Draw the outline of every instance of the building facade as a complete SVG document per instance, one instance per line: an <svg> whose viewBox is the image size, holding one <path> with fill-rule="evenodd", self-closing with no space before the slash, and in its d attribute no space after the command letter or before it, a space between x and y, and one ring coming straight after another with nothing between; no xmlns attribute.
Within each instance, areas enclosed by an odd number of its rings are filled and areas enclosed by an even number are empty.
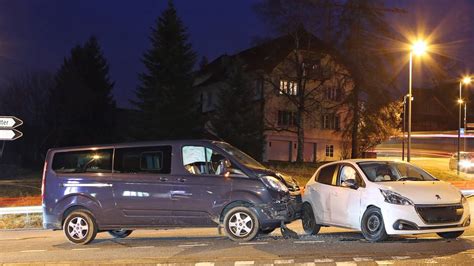
<svg viewBox="0 0 474 266"><path fill-rule="evenodd" d="M262 157L264 161L295 161L297 157L298 146L298 126L300 121L304 122L304 147L303 158L305 162L332 161L347 157L350 153L350 140L343 138L343 131L347 128L350 117L350 113L345 101L352 88L352 84L349 73L324 44L313 36L306 33L305 38L298 41L306 44L295 49L294 36L284 36L246 50L234 55L224 55L211 62L198 73L194 86L201 91L201 104L203 113L211 115L216 111L217 92L228 84L222 79L225 72L225 66L234 60L243 62L245 73L249 76L255 91L253 97L255 104L259 105L263 115L265 146ZM303 120L299 120L299 115L303 116Z"/></svg>

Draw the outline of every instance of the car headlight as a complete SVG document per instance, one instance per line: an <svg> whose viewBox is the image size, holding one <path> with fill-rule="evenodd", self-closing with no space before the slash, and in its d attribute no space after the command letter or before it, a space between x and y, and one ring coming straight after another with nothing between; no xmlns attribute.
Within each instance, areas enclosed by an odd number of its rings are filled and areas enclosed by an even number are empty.
<svg viewBox="0 0 474 266"><path fill-rule="evenodd" d="M414 205L412 201L409 199L393 191L380 189L380 191L384 197L385 198L385 202L393 204L402 205Z"/></svg>
<svg viewBox="0 0 474 266"><path fill-rule="evenodd" d="M461 195L461 204L466 204L467 203L467 199L462 193Z"/></svg>
<svg viewBox="0 0 474 266"><path fill-rule="evenodd" d="M469 168L473 166L474 166L474 164L469 160L461 160L459 163L460 166L464 168Z"/></svg>
<svg viewBox="0 0 474 266"><path fill-rule="evenodd" d="M288 189L286 185L276 178L272 176L262 176L261 179L262 181L265 185L266 186L271 189L282 192L288 192Z"/></svg>

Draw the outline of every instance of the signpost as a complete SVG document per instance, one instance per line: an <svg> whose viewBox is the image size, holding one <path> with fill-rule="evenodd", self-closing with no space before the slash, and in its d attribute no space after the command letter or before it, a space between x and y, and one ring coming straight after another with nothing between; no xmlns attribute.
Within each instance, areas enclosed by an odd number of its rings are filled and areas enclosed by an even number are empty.
<svg viewBox="0 0 474 266"><path fill-rule="evenodd" d="M23 121L15 117L11 116L0 116L0 140L5 141L10 141L15 140L19 138L23 135L22 132L19 131L15 129L23 124Z"/></svg>

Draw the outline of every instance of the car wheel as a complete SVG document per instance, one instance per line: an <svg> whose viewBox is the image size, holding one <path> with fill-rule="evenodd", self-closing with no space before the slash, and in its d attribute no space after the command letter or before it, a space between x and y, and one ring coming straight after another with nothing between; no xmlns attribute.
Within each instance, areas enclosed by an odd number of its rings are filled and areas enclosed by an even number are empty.
<svg viewBox="0 0 474 266"><path fill-rule="evenodd" d="M108 232L112 237L117 238L125 238L130 235L133 231L134 230L109 230Z"/></svg>
<svg viewBox="0 0 474 266"><path fill-rule="evenodd" d="M457 238L463 234L465 232L463 231L457 231L453 232L448 232L436 233L441 237L447 239L453 239Z"/></svg>
<svg viewBox="0 0 474 266"><path fill-rule="evenodd" d="M97 234L97 227L93 215L89 212L85 210L76 210L69 214L66 218L63 225L63 230L66 236L69 241L75 244L80 244L85 245L94 240Z"/></svg>
<svg viewBox="0 0 474 266"><path fill-rule="evenodd" d="M230 210L225 214L224 219L224 227L226 234L230 239L234 241L241 242L249 241L255 238L258 233L259 226L259 222L256 214L250 209L246 207L235 207Z"/></svg>
<svg viewBox="0 0 474 266"><path fill-rule="evenodd" d="M272 233L276 228L277 227L270 227L268 228L260 229L258 233L262 235L267 235Z"/></svg>
<svg viewBox="0 0 474 266"><path fill-rule="evenodd" d="M317 224L315 218L311 205L307 203L306 202L303 206L302 211L302 216L301 221L302 219L302 225L305 232L310 235L316 235L320 230L321 226Z"/></svg>
<svg viewBox="0 0 474 266"><path fill-rule="evenodd" d="M361 230L363 235L365 239L371 242L376 242L385 240L388 236L386 232L383 219L382 214L379 208L375 207L371 207L367 209L362 218Z"/></svg>

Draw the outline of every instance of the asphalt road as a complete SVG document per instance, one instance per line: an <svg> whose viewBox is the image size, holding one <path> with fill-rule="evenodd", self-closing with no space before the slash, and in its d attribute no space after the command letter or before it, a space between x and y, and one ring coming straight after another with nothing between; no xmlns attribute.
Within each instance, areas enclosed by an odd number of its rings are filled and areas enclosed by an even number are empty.
<svg viewBox="0 0 474 266"><path fill-rule="evenodd" d="M284 239L278 231L268 236L261 236L254 241L247 243L236 243L219 234L216 228L159 230L138 230L126 239L113 239L106 233L99 234L97 239L87 246L72 245L66 240L61 231L29 230L20 230L0 231L0 263L47 264L75 265L86 264L131 264L168 265L172 264L209 265L293 264L310 265L322 263L335 265L363 265L394 264L411 265L415 263L433 263L474 265L474 225L460 239L448 241L440 238L435 234L414 236L393 237L382 243L370 243L365 241L359 233L347 230L332 228L323 228L317 236L305 236L298 220L289 226L300 234L300 239ZM474 206L474 197L468 200Z"/></svg>

